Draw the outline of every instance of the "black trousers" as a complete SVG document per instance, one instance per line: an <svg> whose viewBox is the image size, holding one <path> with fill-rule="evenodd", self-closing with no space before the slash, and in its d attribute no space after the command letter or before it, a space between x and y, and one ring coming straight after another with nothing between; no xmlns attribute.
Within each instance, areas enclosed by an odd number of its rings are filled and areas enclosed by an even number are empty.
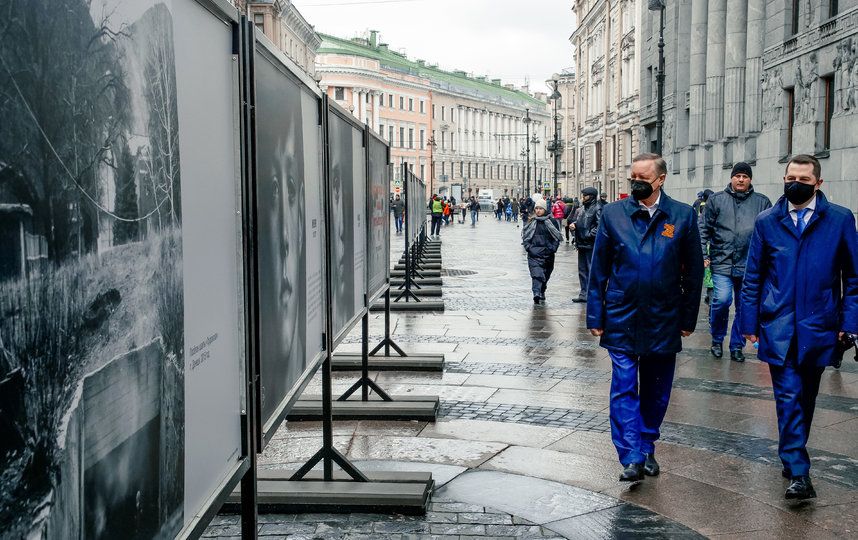
<svg viewBox="0 0 858 540"><path fill-rule="evenodd" d="M430 235L440 235L440 229L441 225L442 215L432 214L431 227Z"/></svg>
<svg viewBox="0 0 858 540"><path fill-rule="evenodd" d="M552 254L545 258L535 257L528 255L528 265L532 281L532 291L534 297L546 298L544 294L549 280L554 268L555 258L555 254Z"/></svg>
<svg viewBox="0 0 858 540"><path fill-rule="evenodd" d="M593 249L583 249L579 247L578 250L578 264L580 289L579 298L586 299L588 287L590 268L593 255Z"/></svg>

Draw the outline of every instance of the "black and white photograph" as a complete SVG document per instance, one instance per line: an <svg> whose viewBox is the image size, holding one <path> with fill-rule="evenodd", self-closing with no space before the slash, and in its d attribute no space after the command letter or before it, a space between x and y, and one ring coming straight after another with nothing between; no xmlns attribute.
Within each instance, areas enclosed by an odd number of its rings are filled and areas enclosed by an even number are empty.
<svg viewBox="0 0 858 540"><path fill-rule="evenodd" d="M354 129L350 123L329 111L328 116L328 134L330 158L330 179L329 194L332 211L331 219L332 275L333 334L338 337L356 313L355 296L355 239L353 150L352 133Z"/></svg>
<svg viewBox="0 0 858 540"><path fill-rule="evenodd" d="M182 214L176 81L171 2L144 0L0 0L0 233L0 532L11 538L173 538L183 527L184 451L184 316Z"/></svg>
<svg viewBox="0 0 858 540"><path fill-rule="evenodd" d="M368 165L369 173L369 203L370 207L369 250L368 272L369 278L369 296L375 296L382 292L386 282L389 265L389 243L390 219L388 198L390 189L390 180L388 158L388 147L384 142L371 135L368 139L369 145L369 161Z"/></svg>
<svg viewBox="0 0 858 540"><path fill-rule="evenodd" d="M302 93L298 84L279 70L265 55L257 53L256 72L257 111L258 215L259 276L260 290L260 340L263 424L268 421L306 367L306 256L305 252L306 230L302 109Z"/></svg>

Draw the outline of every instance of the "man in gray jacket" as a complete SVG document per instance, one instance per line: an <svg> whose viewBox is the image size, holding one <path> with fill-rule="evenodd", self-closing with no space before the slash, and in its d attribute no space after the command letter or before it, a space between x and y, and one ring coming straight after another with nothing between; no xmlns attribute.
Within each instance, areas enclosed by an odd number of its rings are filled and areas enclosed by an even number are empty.
<svg viewBox="0 0 858 540"><path fill-rule="evenodd" d="M575 221L567 226L575 233L575 241L578 252L578 263L580 290L579 296L571 301L578 303L587 303L587 295L591 262L593 257L593 250L603 206L598 200L598 191L592 187L582 189L583 206L579 208Z"/></svg>
<svg viewBox="0 0 858 540"><path fill-rule="evenodd" d="M756 218L763 211L773 206L771 201L764 195L755 192L751 184L752 172L750 165L739 161L732 169L730 183L725 190L711 195L706 202L702 216L700 232L704 257L704 267L710 266L714 288L710 309L710 329L712 337L711 353L719 359L723 353L722 343L726 335L730 306L735 295L735 314L729 346L731 360L742 363L745 358L742 350L745 345L745 340L740 331L740 320L739 295L741 290L750 241Z"/></svg>

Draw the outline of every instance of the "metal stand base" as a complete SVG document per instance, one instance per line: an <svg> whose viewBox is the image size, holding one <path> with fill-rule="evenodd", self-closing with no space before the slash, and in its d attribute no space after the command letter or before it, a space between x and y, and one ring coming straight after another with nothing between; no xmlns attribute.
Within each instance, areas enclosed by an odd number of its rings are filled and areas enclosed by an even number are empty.
<svg viewBox="0 0 858 540"><path fill-rule="evenodd" d="M334 402L332 412L334 420L405 420L436 421L440 401L437 396L392 395L390 400L384 400L377 398L366 400L347 400ZM287 421L316 421L322 419L322 401L320 396L302 396L295 404L287 416Z"/></svg>
<svg viewBox="0 0 858 540"><path fill-rule="evenodd" d="M343 473L335 472L333 481L324 481L320 471L313 471L307 474L304 480L296 481L289 480L295 473L287 470L260 470L258 482L258 507L260 513L392 513L408 515L425 515L434 482L430 472L398 472L372 471L367 473L368 482L352 482ZM236 513L239 507L238 492L234 492L222 509L221 513Z"/></svg>
<svg viewBox="0 0 858 540"><path fill-rule="evenodd" d="M444 355L409 355L407 356L371 356L369 360L369 369L373 371L422 371L439 372L443 371ZM362 367L362 355L338 353L334 355L332 367L333 371L360 371Z"/></svg>

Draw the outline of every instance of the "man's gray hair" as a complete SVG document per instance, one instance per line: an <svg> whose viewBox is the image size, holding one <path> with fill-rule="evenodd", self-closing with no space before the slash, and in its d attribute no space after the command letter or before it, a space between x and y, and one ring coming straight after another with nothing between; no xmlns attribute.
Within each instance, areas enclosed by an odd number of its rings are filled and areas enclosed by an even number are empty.
<svg viewBox="0 0 858 540"><path fill-rule="evenodd" d="M636 156L632 159L632 163L643 161L653 161L655 165L657 173L659 176L663 174L666 175L667 169L666 163L664 159L659 155L655 153L643 153Z"/></svg>

